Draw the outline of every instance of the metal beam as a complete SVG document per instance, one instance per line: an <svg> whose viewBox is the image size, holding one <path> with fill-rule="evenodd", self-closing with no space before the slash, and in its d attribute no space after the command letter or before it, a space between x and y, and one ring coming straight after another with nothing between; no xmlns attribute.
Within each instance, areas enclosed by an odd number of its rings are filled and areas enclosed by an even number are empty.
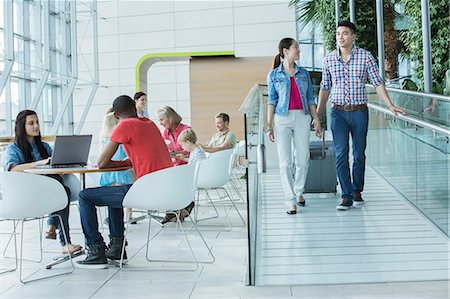
<svg viewBox="0 0 450 299"><path fill-rule="evenodd" d="M350 0L349 5L349 11L350 17L350 21L356 25L355 12L355 0Z"/></svg>
<svg viewBox="0 0 450 299"><path fill-rule="evenodd" d="M4 30L5 52L5 59L4 68L0 77L0 94L1 94L7 82L11 72L15 58L14 53L14 40L13 29L14 31L13 24L13 1L4 1L4 10L3 14L4 20L4 26L5 26ZM5 100L8 101L8 98Z"/></svg>
<svg viewBox="0 0 450 299"><path fill-rule="evenodd" d="M51 130L51 135L55 135L57 132L60 124L69 102L72 97L73 91L77 81L78 73L77 48L76 12L76 1L70 1L70 12L71 34L71 60L72 74L69 85L63 96L63 101L59 107L58 112Z"/></svg>
<svg viewBox="0 0 450 299"><path fill-rule="evenodd" d="M385 77L385 72L384 51L384 33L383 4L383 0L376 0L376 9L377 31L377 36L378 54L378 58L379 74L384 81Z"/></svg>
<svg viewBox="0 0 450 299"><path fill-rule="evenodd" d="M422 27L423 51L423 64L424 86L424 90L427 94L432 92L432 67L431 44L431 36L430 15L429 0L421 0Z"/></svg>
<svg viewBox="0 0 450 299"><path fill-rule="evenodd" d="M90 94L86 104L85 105L83 112L77 126L75 130L75 134L79 134L81 131L84 124L97 90L99 85L99 71L98 38L98 23L97 8L97 4L96 0L92 0L91 13L93 36L93 45L94 67L94 80Z"/></svg>
<svg viewBox="0 0 450 299"><path fill-rule="evenodd" d="M340 19L340 2L339 0L335 0L335 17L336 27Z"/></svg>
<svg viewBox="0 0 450 299"><path fill-rule="evenodd" d="M43 9L42 13L43 17L43 41L44 51L43 55L44 65L44 70L38 84L37 84L34 96L32 101L29 106L31 110L35 110L40 101L42 97L42 93L49 76L50 72L50 53L49 30L49 5L48 1L42 1ZM35 3L38 4L39 2Z"/></svg>

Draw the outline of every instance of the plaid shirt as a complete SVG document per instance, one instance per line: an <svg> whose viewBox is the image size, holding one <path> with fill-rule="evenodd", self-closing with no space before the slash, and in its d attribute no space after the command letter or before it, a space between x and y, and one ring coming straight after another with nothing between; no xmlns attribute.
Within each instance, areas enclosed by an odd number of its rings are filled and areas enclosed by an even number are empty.
<svg viewBox="0 0 450 299"><path fill-rule="evenodd" d="M330 95L330 100L333 104L340 105L359 105L367 103L367 96L365 86L368 78L375 87L384 84L383 79L379 76L376 61L370 52L356 46L352 47L349 60L346 64L342 58L338 49L333 51L324 58L322 72L322 81L320 87L325 90L331 90Z"/></svg>

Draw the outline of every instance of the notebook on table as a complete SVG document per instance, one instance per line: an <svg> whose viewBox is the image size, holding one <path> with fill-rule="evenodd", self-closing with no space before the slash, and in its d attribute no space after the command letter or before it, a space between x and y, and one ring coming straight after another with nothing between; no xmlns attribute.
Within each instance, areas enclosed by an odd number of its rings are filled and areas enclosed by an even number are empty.
<svg viewBox="0 0 450 299"><path fill-rule="evenodd" d="M44 165L39 165L35 168L47 168L80 167L86 166L87 164L90 148L92 139L92 135L61 135L56 137L50 164Z"/></svg>

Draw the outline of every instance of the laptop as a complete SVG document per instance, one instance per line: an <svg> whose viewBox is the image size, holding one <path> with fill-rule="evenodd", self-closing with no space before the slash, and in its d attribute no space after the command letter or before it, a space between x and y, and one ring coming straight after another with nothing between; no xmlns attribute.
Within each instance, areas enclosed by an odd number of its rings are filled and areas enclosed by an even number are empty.
<svg viewBox="0 0 450 299"><path fill-rule="evenodd" d="M88 158L92 139L92 135L61 135L56 137L50 164L46 165L40 165L35 168L52 168L75 167L82 167L87 165Z"/></svg>

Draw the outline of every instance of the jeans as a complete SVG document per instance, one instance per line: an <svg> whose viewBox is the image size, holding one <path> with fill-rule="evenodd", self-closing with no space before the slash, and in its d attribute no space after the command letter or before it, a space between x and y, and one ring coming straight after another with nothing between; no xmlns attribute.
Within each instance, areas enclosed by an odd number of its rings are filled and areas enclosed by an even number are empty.
<svg viewBox="0 0 450 299"><path fill-rule="evenodd" d="M275 137L279 159L279 163L281 180L285 196L286 204L296 203L296 197L303 194L309 166L309 161L310 155L309 151L310 129L311 118L310 114L305 114L303 110L290 110L286 116L275 115L274 121ZM292 143L294 145L295 173L293 177L292 148Z"/></svg>
<svg viewBox="0 0 450 299"><path fill-rule="evenodd" d="M362 192L364 185L366 140L368 128L368 110L348 111L333 109L331 111L331 128L333 136L334 145L334 149L336 157L336 168L338 177L342 192L342 198L354 199L352 194L356 191ZM350 177L349 162L349 134L352 138L353 163L352 172L352 178Z"/></svg>
<svg viewBox="0 0 450 299"><path fill-rule="evenodd" d="M132 185L122 185L120 186L108 186L86 189L81 191L79 195L80 214L82 227L86 240L86 245L88 245L104 243L103 238L98 229L98 222L96 210L96 206L107 206L108 208L110 237L124 237L123 206L123 200L126 194Z"/></svg>
<svg viewBox="0 0 450 299"><path fill-rule="evenodd" d="M69 188L68 187L63 185L67 195L67 206L63 209L59 211L52 213L51 216L58 215L61 217L62 221L62 225L66 234L68 243L70 244L71 243L69 231L69 208L71 192ZM61 245L64 246L66 245L63 232L61 228L61 224L58 217L49 217L47 223L57 228L58 229L58 233ZM46 175L57 180L62 184L63 184L62 176L58 175Z"/></svg>

